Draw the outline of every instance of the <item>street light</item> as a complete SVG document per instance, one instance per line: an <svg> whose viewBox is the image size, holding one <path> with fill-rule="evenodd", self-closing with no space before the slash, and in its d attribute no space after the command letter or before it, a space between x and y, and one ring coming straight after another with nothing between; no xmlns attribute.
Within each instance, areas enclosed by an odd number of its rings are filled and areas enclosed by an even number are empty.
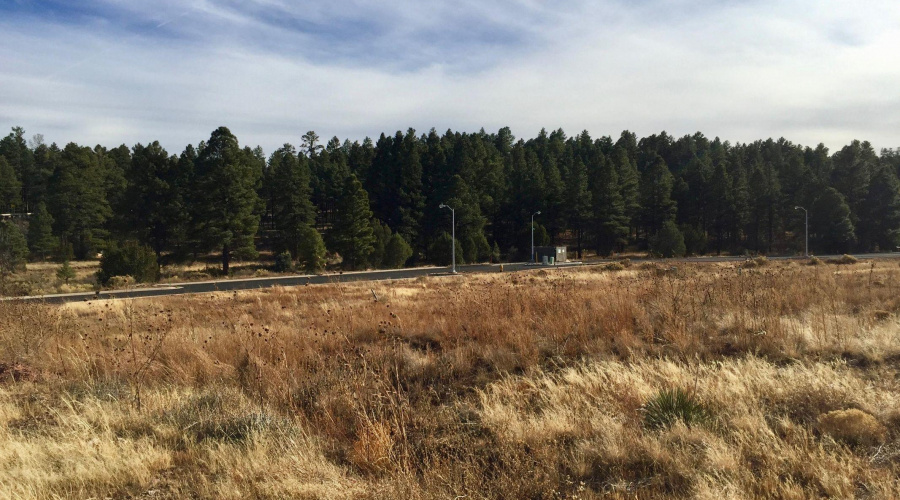
<svg viewBox="0 0 900 500"><path fill-rule="evenodd" d="M452 257L452 273L456 275L455 258L455 210L447 205L445 204L440 204L439 207L440 209L446 208L450 210L452 214L452 243L451 247Z"/></svg>
<svg viewBox="0 0 900 500"><path fill-rule="evenodd" d="M531 257L536 264L537 260L535 255L534 244L534 215L540 215L542 211L537 211L531 215Z"/></svg>
<svg viewBox="0 0 900 500"><path fill-rule="evenodd" d="M803 210L805 213L805 256L809 258L808 243L808 213L807 209L799 206L794 206L795 210Z"/></svg>

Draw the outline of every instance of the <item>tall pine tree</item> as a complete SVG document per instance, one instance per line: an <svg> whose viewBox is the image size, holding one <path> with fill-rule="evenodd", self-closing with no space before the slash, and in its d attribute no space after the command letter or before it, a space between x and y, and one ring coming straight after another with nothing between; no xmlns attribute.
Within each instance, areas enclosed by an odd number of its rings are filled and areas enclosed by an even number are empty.
<svg viewBox="0 0 900 500"><path fill-rule="evenodd" d="M256 256L254 241L260 218L260 204L256 189L262 171L256 167L252 152L240 148L236 137L225 127L220 127L211 134L210 138L198 155L196 169L196 209L195 222L203 247L221 251L222 272L227 274L234 254L245 257Z"/></svg>

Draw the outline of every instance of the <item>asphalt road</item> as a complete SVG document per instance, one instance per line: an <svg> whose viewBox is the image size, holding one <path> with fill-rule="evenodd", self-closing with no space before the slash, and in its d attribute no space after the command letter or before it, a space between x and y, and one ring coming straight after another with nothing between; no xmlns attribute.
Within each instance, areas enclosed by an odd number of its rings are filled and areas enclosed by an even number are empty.
<svg viewBox="0 0 900 500"><path fill-rule="evenodd" d="M281 286L289 287L310 284L324 284L344 282L396 280L408 279L432 275L448 275L446 267L429 267L392 270L386 270L320 275L300 275L169 284L150 287L108 291L21 297L10 297L0 299L5 300L52 303L56 304L69 302L129 298L144 298L185 294L207 293L221 291L249 290ZM502 263L502 272L512 272L530 269L576 267L584 265L598 265L618 259L606 259L583 264L577 262L546 266L534 265L523 263ZM700 257L676 259L633 259L642 262L691 263L714 262L739 262L747 259L742 256L732 257ZM490 273L501 272L501 265L480 264L482 265L457 266L458 273ZM871 259L900 258L900 253L856 254L859 259ZM795 256L787 257L769 257L770 260L785 260L801 258ZM823 259L839 257L840 256L818 256Z"/></svg>

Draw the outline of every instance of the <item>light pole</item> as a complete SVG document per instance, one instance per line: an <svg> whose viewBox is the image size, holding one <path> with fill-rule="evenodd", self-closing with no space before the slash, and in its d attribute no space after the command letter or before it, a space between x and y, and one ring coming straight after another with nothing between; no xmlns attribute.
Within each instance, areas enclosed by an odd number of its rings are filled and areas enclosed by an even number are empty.
<svg viewBox="0 0 900 500"><path fill-rule="evenodd" d="M807 209L799 206L795 206L795 210L803 210L805 214L805 256L809 258L808 243L808 213Z"/></svg>
<svg viewBox="0 0 900 500"><path fill-rule="evenodd" d="M451 246L452 258L452 273L456 275L455 258L455 210L447 205L442 203L438 208L446 208L450 210L452 215L452 242Z"/></svg>
<svg viewBox="0 0 900 500"><path fill-rule="evenodd" d="M534 248L534 215L540 215L542 211L537 211L531 215L531 254L532 262L536 263L536 258Z"/></svg>

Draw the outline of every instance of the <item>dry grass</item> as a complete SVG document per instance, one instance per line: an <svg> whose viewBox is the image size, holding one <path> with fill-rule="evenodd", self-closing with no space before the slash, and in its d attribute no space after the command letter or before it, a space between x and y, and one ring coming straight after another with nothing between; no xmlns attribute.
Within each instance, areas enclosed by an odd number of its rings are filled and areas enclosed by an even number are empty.
<svg viewBox="0 0 900 500"><path fill-rule="evenodd" d="M56 307L0 302L0 498L104 497L175 498L497 498L897 498L900 467L900 266L889 262L810 266L770 262L762 267L714 264L544 271L370 284L330 285L137 301L79 303ZM647 425L647 404L667 392L688 394L704 412L699 420L663 419L664 425Z"/></svg>

